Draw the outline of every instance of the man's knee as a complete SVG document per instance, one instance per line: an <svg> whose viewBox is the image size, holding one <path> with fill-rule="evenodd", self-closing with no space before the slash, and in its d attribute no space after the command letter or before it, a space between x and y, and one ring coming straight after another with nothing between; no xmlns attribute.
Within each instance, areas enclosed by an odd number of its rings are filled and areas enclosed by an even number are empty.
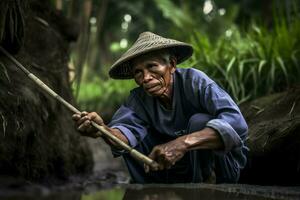
<svg viewBox="0 0 300 200"><path fill-rule="evenodd" d="M194 114L189 120L189 122L187 128L187 133L190 133L201 130L201 129L205 128L206 125L209 120L213 119L213 116L208 114L202 113L196 113L198 114Z"/></svg>

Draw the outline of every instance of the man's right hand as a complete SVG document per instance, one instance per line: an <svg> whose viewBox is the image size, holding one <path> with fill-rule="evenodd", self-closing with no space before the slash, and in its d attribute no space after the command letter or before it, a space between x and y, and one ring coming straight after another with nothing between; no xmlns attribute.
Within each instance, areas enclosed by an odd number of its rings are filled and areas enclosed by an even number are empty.
<svg viewBox="0 0 300 200"><path fill-rule="evenodd" d="M92 126L91 122L93 121L99 125L103 126L105 125L101 117L95 112L91 112L89 113L84 111L84 112L74 114L72 117L72 118L75 122L75 127L76 125L77 129L81 134L81 135L90 137L95 138L99 137L99 134L97 134L98 130L94 127Z"/></svg>

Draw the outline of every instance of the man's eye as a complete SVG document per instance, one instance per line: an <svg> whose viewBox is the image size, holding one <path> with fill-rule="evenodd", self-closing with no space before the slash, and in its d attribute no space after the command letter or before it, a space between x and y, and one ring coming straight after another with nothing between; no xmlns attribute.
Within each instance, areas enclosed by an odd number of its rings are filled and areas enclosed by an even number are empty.
<svg viewBox="0 0 300 200"><path fill-rule="evenodd" d="M134 76L137 76L141 75L141 71L137 70L135 71L134 72Z"/></svg>
<svg viewBox="0 0 300 200"><path fill-rule="evenodd" d="M155 68L158 66L155 64L150 64L146 67L148 67L148 69Z"/></svg>

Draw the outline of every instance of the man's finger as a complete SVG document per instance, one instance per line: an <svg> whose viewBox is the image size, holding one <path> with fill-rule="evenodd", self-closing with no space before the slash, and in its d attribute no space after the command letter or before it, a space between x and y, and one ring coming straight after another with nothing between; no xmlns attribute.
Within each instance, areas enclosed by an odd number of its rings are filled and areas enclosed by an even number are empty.
<svg viewBox="0 0 300 200"><path fill-rule="evenodd" d="M155 158L154 154L155 155L156 154L152 151L148 156L150 159L154 160Z"/></svg>
<svg viewBox="0 0 300 200"><path fill-rule="evenodd" d="M150 169L148 165L144 164L144 171L147 173L149 173Z"/></svg>
<svg viewBox="0 0 300 200"><path fill-rule="evenodd" d="M156 160L158 153L159 155L160 149L158 147L154 147L151 152L151 153L147 156L153 160Z"/></svg>
<svg viewBox="0 0 300 200"><path fill-rule="evenodd" d="M78 126L79 125L85 122L86 121L90 121L91 120L89 116L87 115L85 116L80 118L77 122Z"/></svg>
<svg viewBox="0 0 300 200"><path fill-rule="evenodd" d="M170 160L166 160L165 164L164 162L165 168L166 169L170 169L174 164L172 163L175 163Z"/></svg>
<svg viewBox="0 0 300 200"><path fill-rule="evenodd" d="M87 121L86 121L83 123L78 127L78 131L85 132L86 132L89 127L91 123L89 120Z"/></svg>
<svg viewBox="0 0 300 200"><path fill-rule="evenodd" d="M165 168L164 164L160 163L159 162L158 169L159 170L164 170Z"/></svg>
<svg viewBox="0 0 300 200"><path fill-rule="evenodd" d="M81 117L88 115L88 112L84 111L80 113L81 115Z"/></svg>
<svg viewBox="0 0 300 200"><path fill-rule="evenodd" d="M80 119L80 117L81 119L80 114L77 113L72 115L72 119L76 121Z"/></svg>

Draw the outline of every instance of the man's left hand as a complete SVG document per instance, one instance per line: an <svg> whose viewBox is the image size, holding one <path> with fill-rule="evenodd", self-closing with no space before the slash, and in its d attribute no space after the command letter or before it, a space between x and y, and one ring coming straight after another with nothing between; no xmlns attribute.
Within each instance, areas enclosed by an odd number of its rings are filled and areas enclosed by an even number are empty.
<svg viewBox="0 0 300 200"><path fill-rule="evenodd" d="M152 151L149 155L149 157L158 163L158 167L151 167L147 165L144 165L145 172L149 172L149 170L155 171L159 170L170 169L176 162L182 158L187 151L187 149L182 138L178 138L176 139L171 141L167 143L155 146Z"/></svg>

